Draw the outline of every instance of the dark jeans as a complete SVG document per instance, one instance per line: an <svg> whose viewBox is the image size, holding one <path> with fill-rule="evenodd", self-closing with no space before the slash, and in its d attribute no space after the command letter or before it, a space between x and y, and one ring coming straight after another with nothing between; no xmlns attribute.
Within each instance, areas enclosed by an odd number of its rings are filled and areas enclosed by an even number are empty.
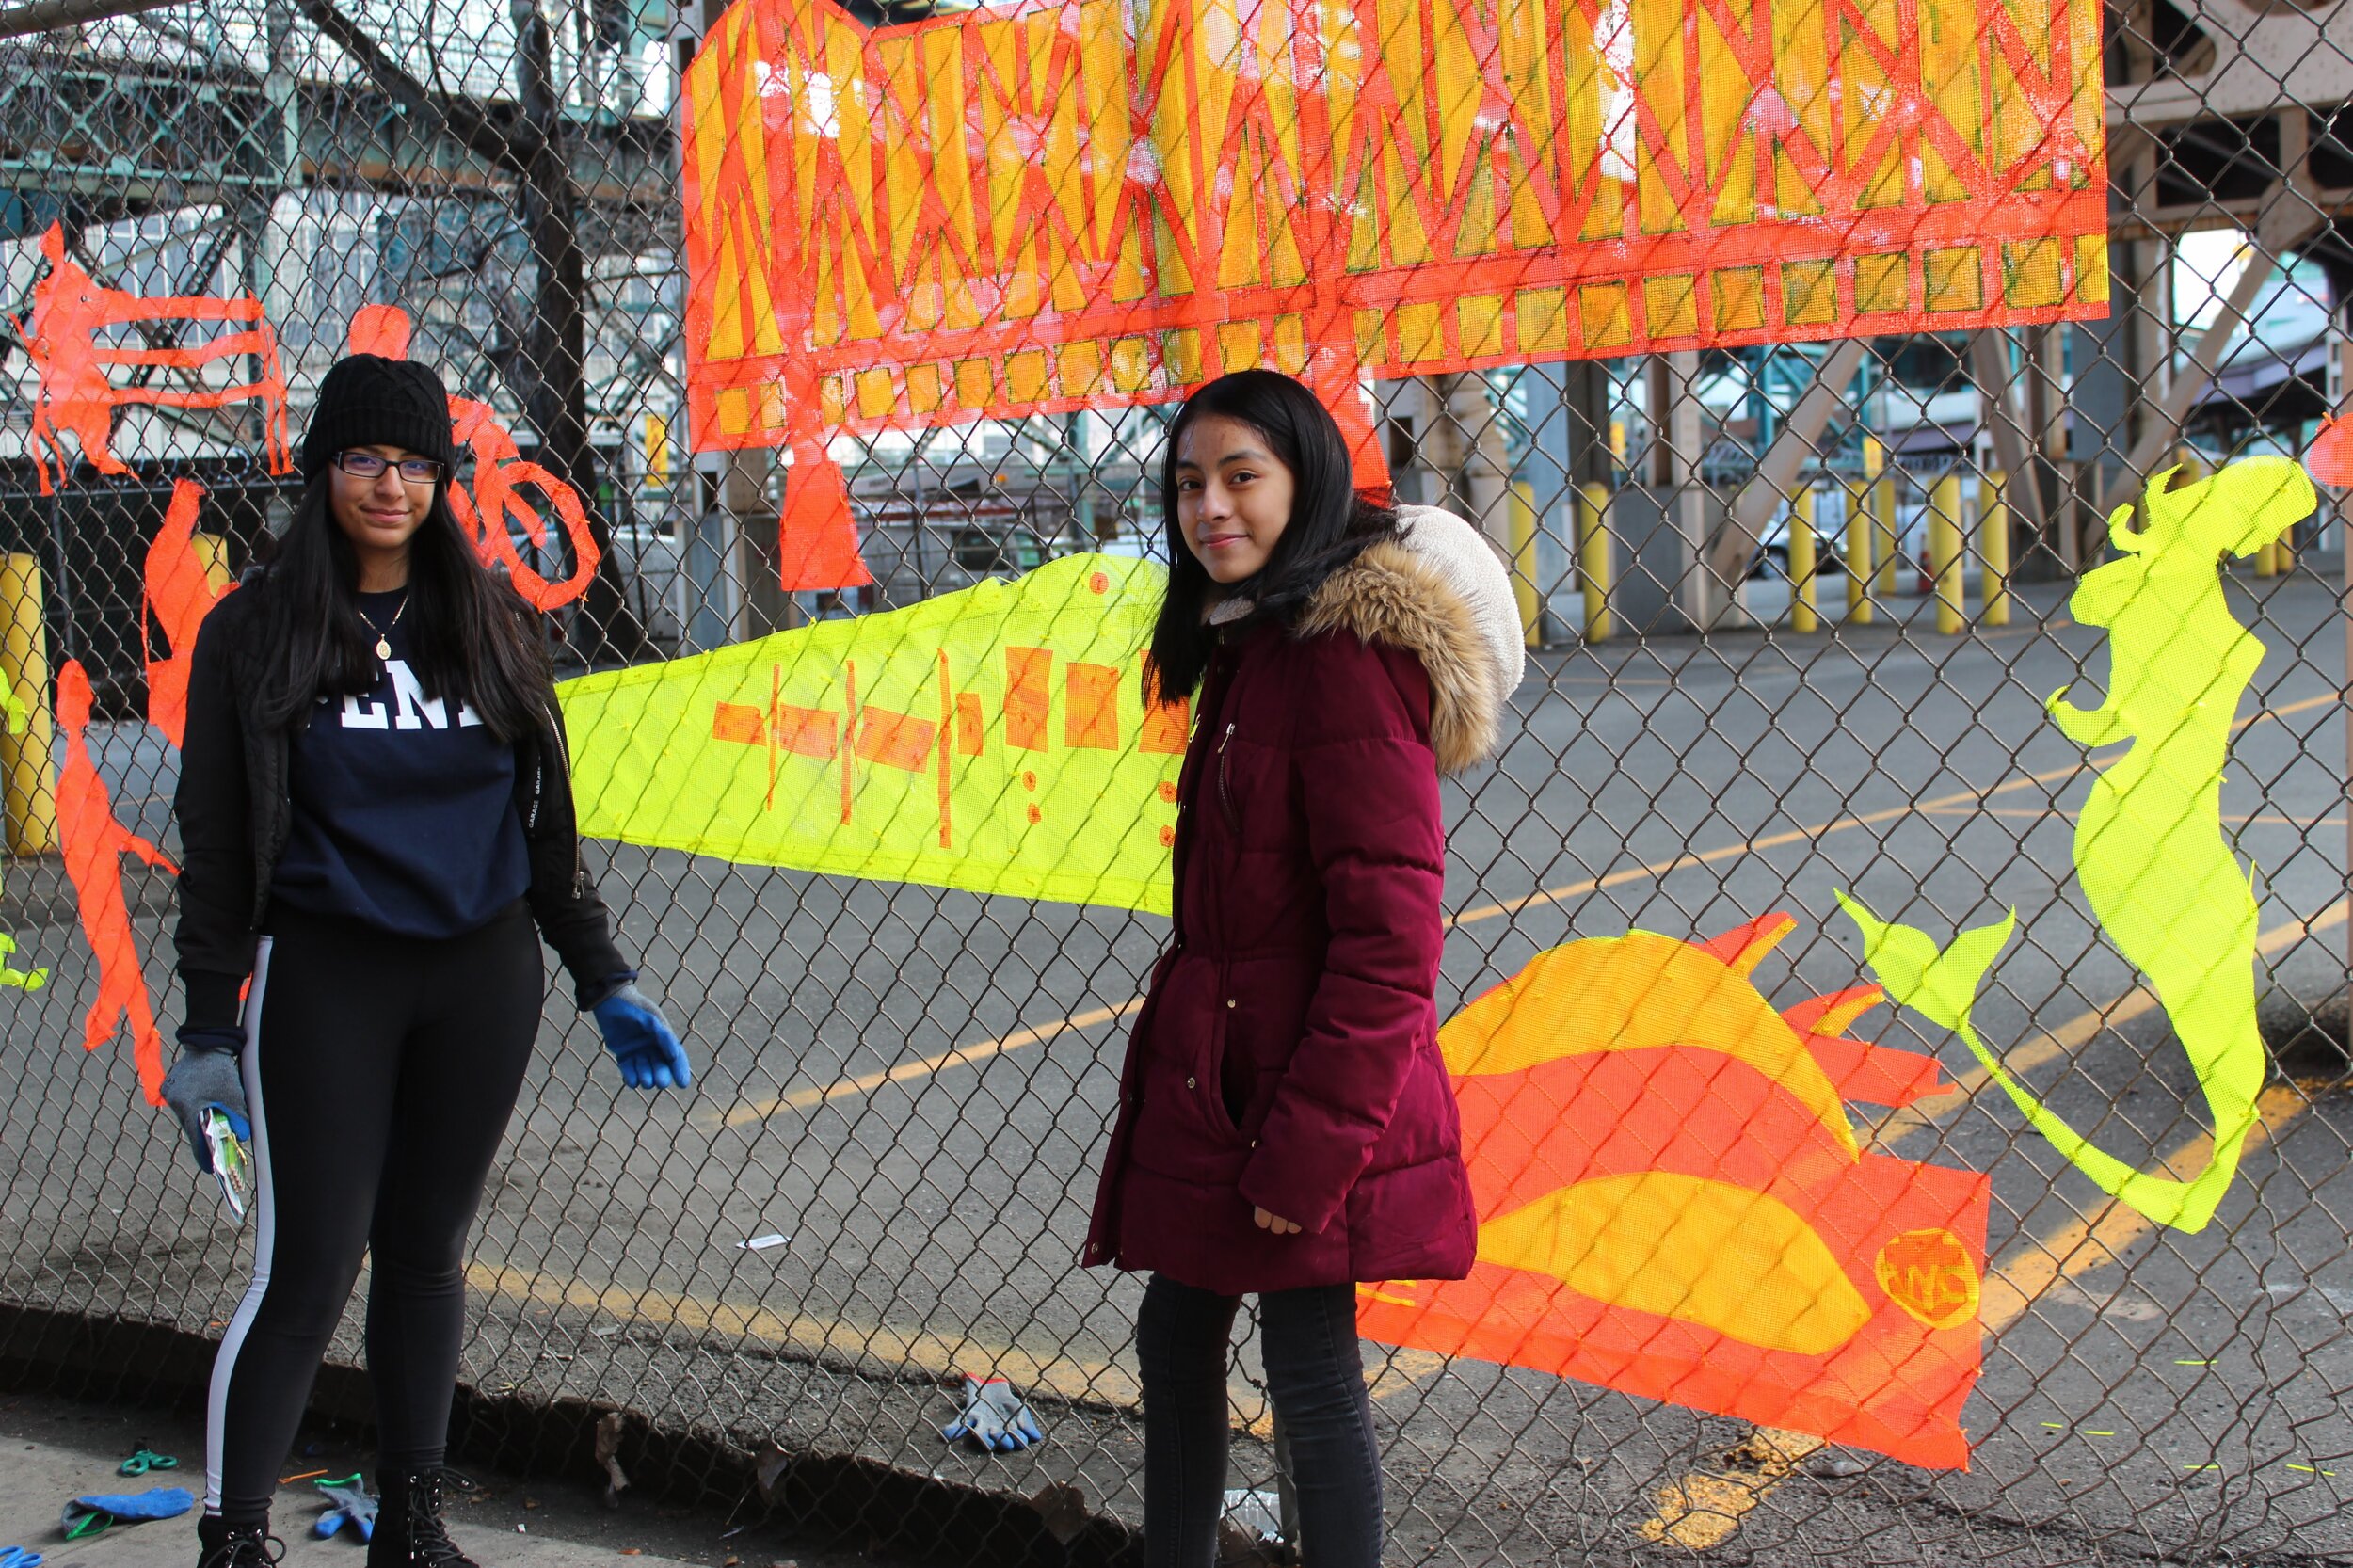
<svg viewBox="0 0 2353 1568"><path fill-rule="evenodd" d="M1378 1568L1383 1542L1382 1478L1355 1324L1354 1289L1344 1285L1266 1293L1258 1299L1269 1396L1285 1430L1298 1507L1303 1560L1309 1568ZM1227 1481L1228 1408L1227 1380L1231 1330L1240 1301L1154 1275L1147 1284L1137 1328L1145 1423L1145 1559L1148 1568L1212 1568Z"/></svg>

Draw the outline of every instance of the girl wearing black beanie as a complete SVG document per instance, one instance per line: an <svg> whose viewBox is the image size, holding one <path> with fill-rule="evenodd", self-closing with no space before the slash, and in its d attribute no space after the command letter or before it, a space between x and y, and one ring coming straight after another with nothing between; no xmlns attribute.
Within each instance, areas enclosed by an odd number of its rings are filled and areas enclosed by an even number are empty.
<svg viewBox="0 0 2353 1568"><path fill-rule="evenodd" d="M690 1069L679 1039L611 941L608 914L581 860L562 720L544 648L527 606L480 563L446 503L455 458L446 392L426 365L358 354L329 369L300 455L308 488L272 559L208 614L195 645L177 808L183 848L176 947L187 1000L179 1058L163 1087L202 1168L211 1168L202 1118L214 1107L249 1129L257 1223L255 1278L225 1332L213 1374L200 1568L269 1568L268 1503L364 1252L372 1262L365 1348L378 1409L380 1505L367 1568L472 1568L442 1525L443 1457L462 1331L464 1245L538 1032L544 985L537 936L554 949L632 1088L686 1086Z"/></svg>

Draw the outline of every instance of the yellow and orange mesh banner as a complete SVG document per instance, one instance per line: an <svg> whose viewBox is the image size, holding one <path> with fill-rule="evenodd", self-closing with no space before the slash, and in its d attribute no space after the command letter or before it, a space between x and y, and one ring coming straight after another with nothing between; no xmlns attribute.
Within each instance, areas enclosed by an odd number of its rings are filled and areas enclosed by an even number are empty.
<svg viewBox="0 0 2353 1568"><path fill-rule="evenodd" d="M1842 1105L1849 1097L1897 1105L1946 1087L1929 1058L1842 1037L1845 1026L1881 999L1865 985L1777 1012L1750 978L1756 964L1795 924L1775 914L1705 945L1639 932L1553 948L1457 1014L1439 1034L1457 1094L1480 1225L1478 1262L1465 1282L1394 1281L1360 1288L1359 1328L1373 1340L1518 1366L1884 1453L1925 1467L1966 1467L1969 1448L1959 1416L1979 1371L1979 1306L1990 1184L1985 1176L1861 1152Z"/></svg>
<svg viewBox="0 0 2353 1568"><path fill-rule="evenodd" d="M2100 8L2089 0L1071 0L868 30L825 0L737 0L692 62L683 92L690 438L696 449L790 445L796 468L786 524L848 529L844 492L824 447L833 434L1168 400L1238 367L1273 366L1315 384L1357 445L1360 480L1381 476L1356 378L1647 351L2083 318L2106 312Z"/></svg>

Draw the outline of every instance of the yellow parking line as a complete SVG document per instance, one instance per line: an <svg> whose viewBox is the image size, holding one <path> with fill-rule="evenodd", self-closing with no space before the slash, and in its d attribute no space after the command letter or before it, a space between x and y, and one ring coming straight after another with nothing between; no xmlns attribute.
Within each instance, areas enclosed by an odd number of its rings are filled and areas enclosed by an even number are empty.
<svg viewBox="0 0 2353 1568"><path fill-rule="evenodd" d="M1657 1512L1637 1528L1639 1537L1703 1551L1720 1545L1812 1453L1827 1446L1819 1436L1761 1427L1722 1457L1740 1471L1724 1475L1697 1468L1656 1493ZM1981 1292L1981 1332L1995 1336L2018 1322L2046 1290L2111 1262L2155 1229L2153 1222L2112 1198L2048 1236L2014 1242L1989 1272ZM2312 1104L2305 1086L2276 1085L2262 1092L2257 1103L2258 1124L2249 1132L2244 1150L2251 1155ZM2212 1155L2213 1135L2203 1131L2166 1157L2163 1163L2176 1169L2197 1169Z"/></svg>
<svg viewBox="0 0 2353 1568"><path fill-rule="evenodd" d="M728 1112L721 1125L730 1128L760 1121L785 1111L806 1111L842 1098L867 1094L881 1086L927 1076L949 1067L972 1064L1033 1043L1051 1040L1067 1032L1082 1030L1129 1016L1142 1006L1143 998L1135 998L1114 1008L1100 1008L1015 1032L996 1039L956 1047L934 1056L824 1086L802 1089L777 1098L742 1105Z"/></svg>
<svg viewBox="0 0 2353 1568"><path fill-rule="evenodd" d="M856 1365L865 1359L895 1370L912 1368L944 1379L962 1372L1004 1375L1024 1388L1066 1400L1133 1405L1142 1396L1133 1375L1113 1364L1087 1361L1058 1351L1041 1352L925 1330L912 1332L701 1298L656 1289L601 1286L525 1270L475 1261L466 1271L470 1289L516 1305L573 1308L659 1328L712 1333L750 1341L823 1363Z"/></svg>
<svg viewBox="0 0 2353 1568"><path fill-rule="evenodd" d="M2091 764L2091 759L2080 759L2064 765L2010 779L1986 790L1969 790L1858 815L1843 815L1819 825L1788 830L1645 865L1478 907L1454 916L1452 925L1460 926L1516 913L1530 907L1581 896L1631 882L1660 878L1678 871L1816 839L1850 828L1877 825L1914 814L1932 814L1964 803L1981 801L2019 789L2071 778ZM2340 704L2344 699L2338 694L2327 694L2260 712L2233 723L2233 732L2321 706Z"/></svg>
<svg viewBox="0 0 2353 1568"><path fill-rule="evenodd" d="M2045 820L2052 819L2077 820L2082 813L2074 808L1973 808L1966 805L1935 808L1927 814L1944 817L1978 815L2008 818ZM2299 818L2272 812L2224 815L2220 820L2224 826L2274 825L2302 828L2345 825L2346 819L2339 814Z"/></svg>
<svg viewBox="0 0 2353 1568"><path fill-rule="evenodd" d="M2112 1198L2049 1236L2013 1244L1986 1278L1979 1313L1986 1332L1996 1335L2019 1321L2041 1295L2060 1280L2072 1280L2107 1263L2121 1261L2121 1252L2153 1233L2156 1224L2145 1216ZM2260 1093L2256 1105L2258 1119L2244 1144L2245 1154L2251 1155L2311 1106L2313 1088L2300 1083L2275 1084ZM2213 1133L2203 1131L2166 1157L2162 1163L2176 1170L2194 1171L2202 1167L2213 1155Z"/></svg>

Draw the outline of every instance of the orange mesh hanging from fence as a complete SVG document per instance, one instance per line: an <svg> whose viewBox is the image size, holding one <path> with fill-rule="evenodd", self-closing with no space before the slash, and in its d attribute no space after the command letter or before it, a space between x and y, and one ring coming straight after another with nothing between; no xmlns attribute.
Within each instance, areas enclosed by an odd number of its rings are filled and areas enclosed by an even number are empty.
<svg viewBox="0 0 2353 1568"><path fill-rule="evenodd" d="M826 0L738 0L687 73L684 130L690 432L696 449L789 446L785 557L825 565L792 588L857 582L845 488L825 445L837 434L1164 401L1230 369L1271 365L1314 384L1352 438L1361 484L1385 481L1359 379L1671 349L2048 321L2105 314L2107 291L2099 8L2084 0L1079 0L867 30Z"/></svg>

